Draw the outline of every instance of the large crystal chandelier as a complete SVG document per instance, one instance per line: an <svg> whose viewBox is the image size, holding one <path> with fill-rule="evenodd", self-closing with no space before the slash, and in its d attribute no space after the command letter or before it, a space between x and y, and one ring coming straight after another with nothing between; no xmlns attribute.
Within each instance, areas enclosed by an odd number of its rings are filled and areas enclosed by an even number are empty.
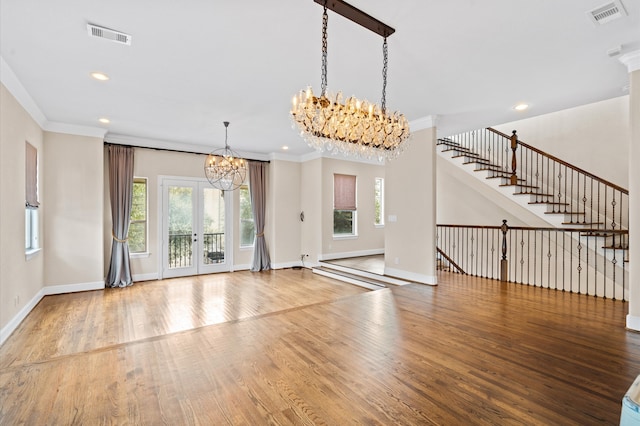
<svg viewBox="0 0 640 426"><path fill-rule="evenodd" d="M212 152L207 156L204 166L205 176L213 187L225 191L238 189L244 182L247 174L247 161L239 157L237 153L230 149L227 142L227 133L230 122L223 122L225 129L225 148L216 150Z"/></svg>
<svg viewBox="0 0 640 426"><path fill-rule="evenodd" d="M314 0L324 5L322 32L322 48L321 93L319 97L315 95L310 87L299 92L292 100L291 118L300 131L301 135L310 146L318 150L362 158L382 161L395 158L400 154L406 145L405 141L410 135L409 124L404 115L398 112L389 113L386 108L386 93L388 58L387 37L396 30L340 0L331 0L330 5L332 10L383 36L383 85L381 105L351 97L344 100L342 93L332 94L327 91L327 29L328 17L326 0Z"/></svg>

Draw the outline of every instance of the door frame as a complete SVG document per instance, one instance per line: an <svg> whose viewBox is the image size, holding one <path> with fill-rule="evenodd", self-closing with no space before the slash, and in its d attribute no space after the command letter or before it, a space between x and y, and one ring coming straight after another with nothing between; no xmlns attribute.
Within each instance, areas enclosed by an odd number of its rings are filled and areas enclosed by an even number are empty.
<svg viewBox="0 0 640 426"><path fill-rule="evenodd" d="M157 188L157 254L158 252L157 261L158 279L162 280L165 276L164 259L165 252L164 239L164 208L166 200L164 198L164 185L166 181L182 181L189 185L195 184L197 189L196 200L196 220L200 219L201 214L200 197L200 191L201 185L210 185L207 179L185 176L158 175ZM234 244L233 231L233 196L232 191L223 191L225 206L225 264L229 267L216 272L234 272L233 263ZM201 256L195 257L197 275L209 274L214 272L200 272ZM198 235L199 241L202 241L201 236Z"/></svg>

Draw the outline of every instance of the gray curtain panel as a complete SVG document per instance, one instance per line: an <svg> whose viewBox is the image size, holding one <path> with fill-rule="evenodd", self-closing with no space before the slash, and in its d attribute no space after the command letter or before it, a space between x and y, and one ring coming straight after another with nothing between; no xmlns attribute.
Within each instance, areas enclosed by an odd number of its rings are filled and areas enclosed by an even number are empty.
<svg viewBox="0 0 640 426"><path fill-rule="evenodd" d="M250 270L253 272L270 269L270 260L264 235L265 217L266 193L266 163L250 161L249 166L250 197L253 210L253 214L256 233L252 263Z"/></svg>
<svg viewBox="0 0 640 426"><path fill-rule="evenodd" d="M129 256L128 235L132 203L133 181L134 148L125 146L110 145L108 149L109 157L109 174L110 198L112 217L112 249L109 270L105 283L106 287L125 287L133 284L132 276L130 268Z"/></svg>

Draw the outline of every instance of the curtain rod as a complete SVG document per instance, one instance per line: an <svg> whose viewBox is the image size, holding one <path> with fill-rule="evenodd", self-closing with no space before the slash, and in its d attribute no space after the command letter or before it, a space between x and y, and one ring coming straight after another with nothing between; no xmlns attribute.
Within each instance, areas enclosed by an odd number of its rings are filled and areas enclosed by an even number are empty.
<svg viewBox="0 0 640 426"><path fill-rule="evenodd" d="M133 148L146 149L154 150L159 151L163 151L181 153L200 155L209 155L208 153L204 153L191 151L187 151L174 149L162 148L141 146L126 144L120 144L104 141L104 146L125 146ZM244 158L245 160L250 161L265 163L270 163L270 160L259 160L247 158Z"/></svg>

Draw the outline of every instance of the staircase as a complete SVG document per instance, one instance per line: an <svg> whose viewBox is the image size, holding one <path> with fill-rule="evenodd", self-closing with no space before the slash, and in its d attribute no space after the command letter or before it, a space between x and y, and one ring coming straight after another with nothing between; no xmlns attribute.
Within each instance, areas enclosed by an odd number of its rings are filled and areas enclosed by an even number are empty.
<svg viewBox="0 0 640 426"><path fill-rule="evenodd" d="M550 229L564 230L574 239L579 250L584 246L594 251L592 256L601 256L611 264L614 270L621 267L623 276L625 264L628 260L628 237L629 199L627 190L518 140L516 132L509 136L493 129L487 128L439 139L437 143L442 156L535 215L550 225ZM454 260L464 265L464 259L449 259L440 263L449 267Z"/></svg>
<svg viewBox="0 0 640 426"><path fill-rule="evenodd" d="M312 271L317 274L335 279L372 290L377 290L385 288L391 285L401 285L412 284L409 281L386 275L383 275L366 270L361 267L356 267L350 259L338 259L330 260L320 261L318 266L313 268Z"/></svg>

